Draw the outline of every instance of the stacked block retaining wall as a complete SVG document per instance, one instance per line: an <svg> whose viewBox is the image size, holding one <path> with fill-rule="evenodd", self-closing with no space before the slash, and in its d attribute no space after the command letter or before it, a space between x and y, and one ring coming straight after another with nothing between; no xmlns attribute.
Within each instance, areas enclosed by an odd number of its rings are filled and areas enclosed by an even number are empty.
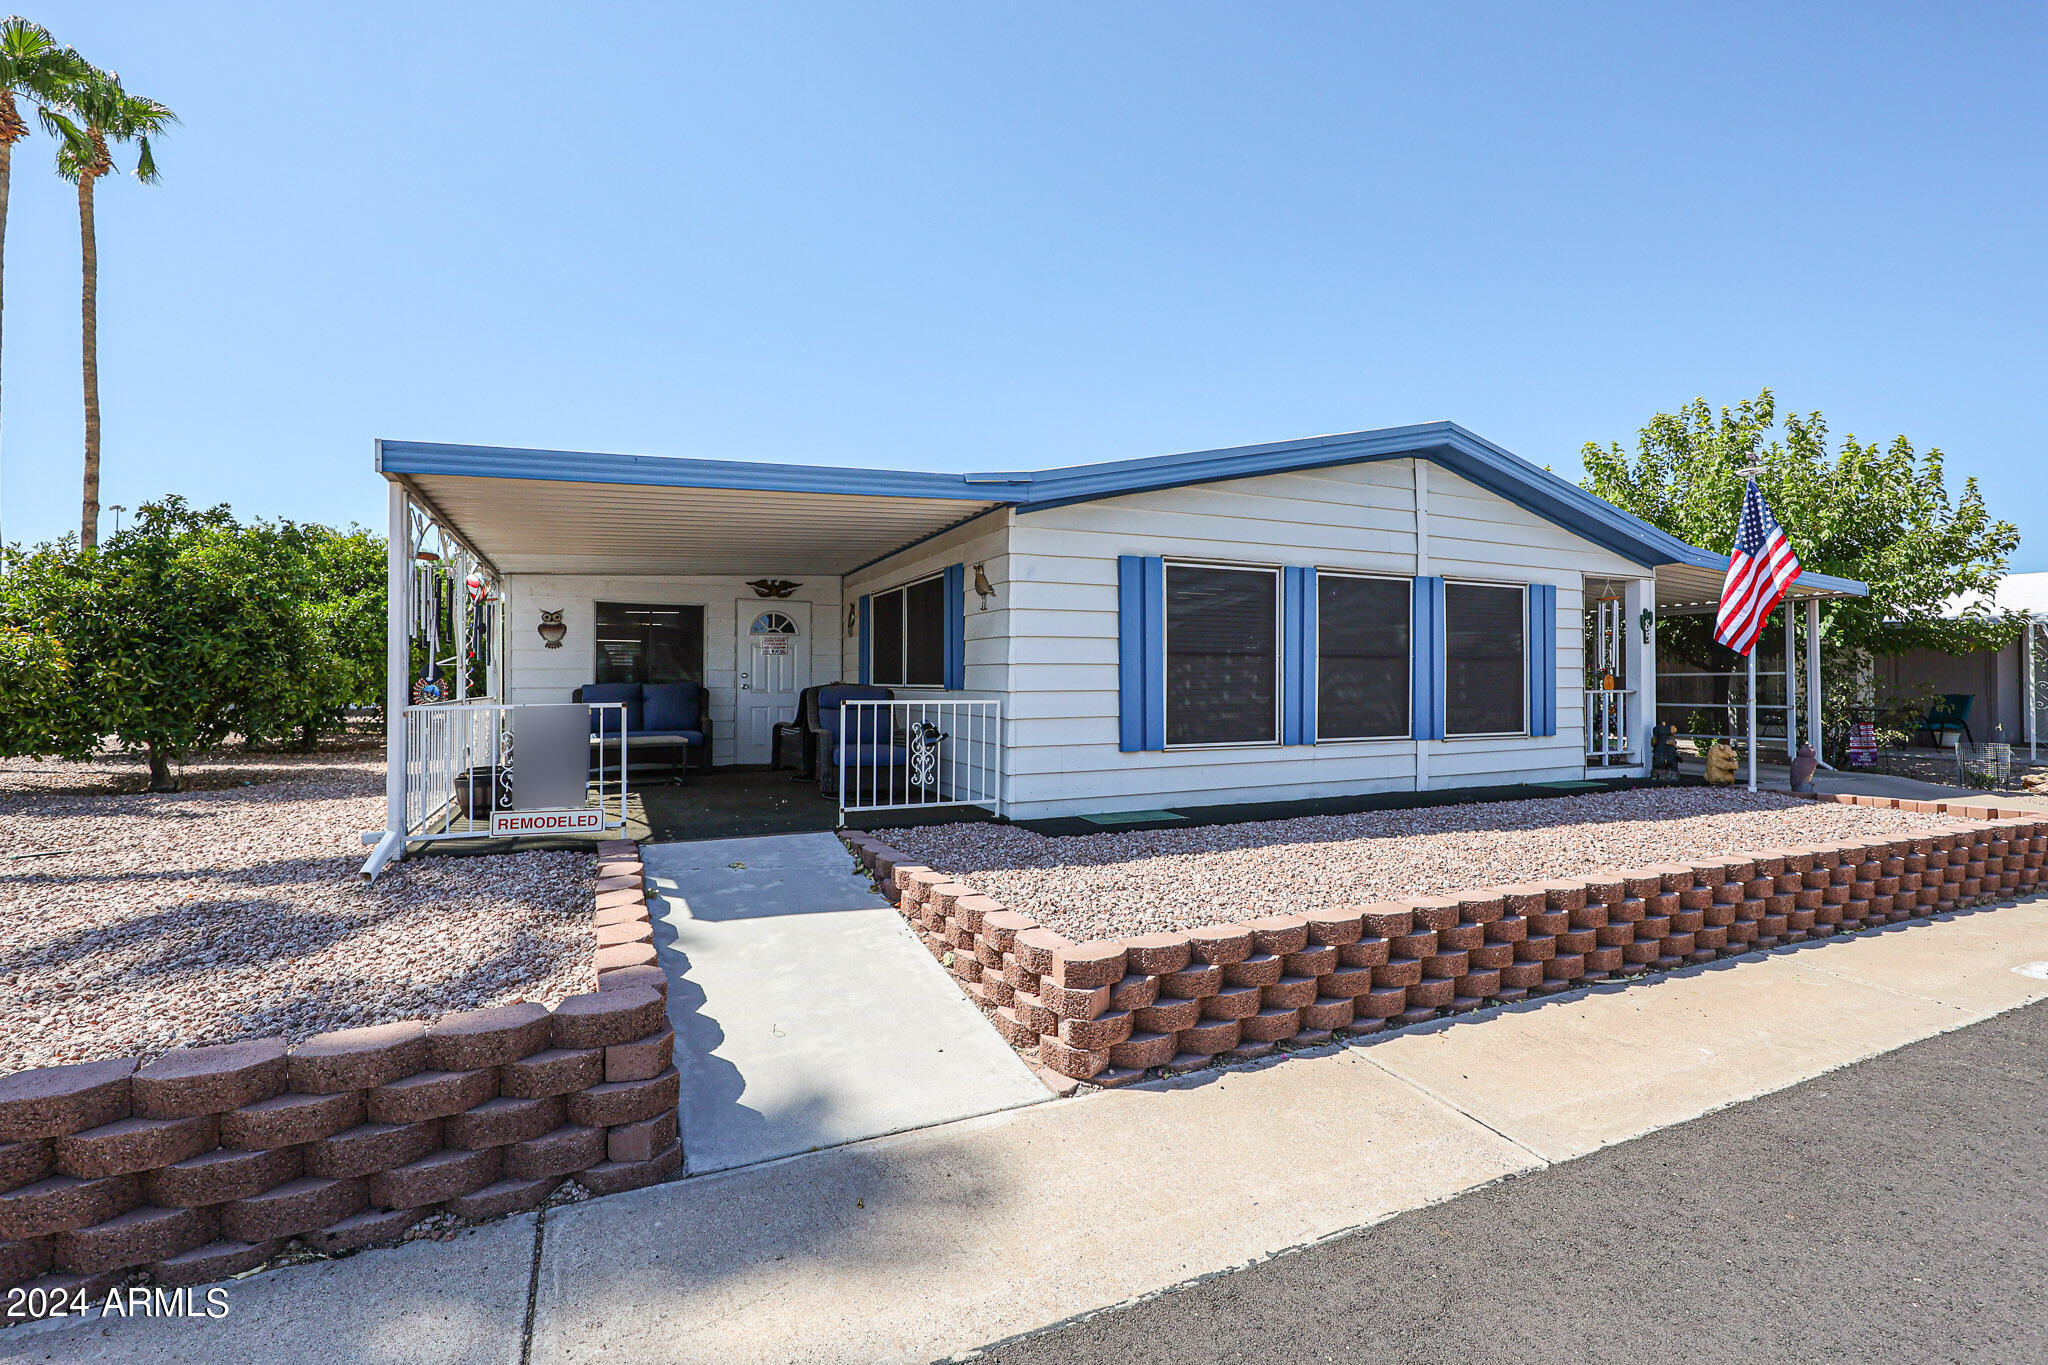
<svg viewBox="0 0 2048 1365"><path fill-rule="evenodd" d="M570 1177L599 1195L655 1183L679 1169L678 1076L635 845L619 842L600 849L593 990L548 1009L534 1002L328 1033L291 1046L272 1038L177 1050L144 1064L129 1058L29 1070L0 1077L0 1289L21 1285L94 1297L141 1270L158 1284L180 1286L216 1279L262 1264L294 1237L331 1252L392 1240L437 1210L476 1219L537 1207Z"/></svg>
<svg viewBox="0 0 2048 1365"><path fill-rule="evenodd" d="M918 932L1013 1047L1056 1076L1113 1086L1165 1071L1265 1055L1281 1044L1305 1045L1566 990L1591 979L1638 976L1926 916L2036 889L2048 848L2048 816L1987 806L1843 797L1842 802L1952 815L1955 824L1884 840L1808 844L1294 914L1125 939L1075 943L961 882L863 834L847 841Z"/></svg>

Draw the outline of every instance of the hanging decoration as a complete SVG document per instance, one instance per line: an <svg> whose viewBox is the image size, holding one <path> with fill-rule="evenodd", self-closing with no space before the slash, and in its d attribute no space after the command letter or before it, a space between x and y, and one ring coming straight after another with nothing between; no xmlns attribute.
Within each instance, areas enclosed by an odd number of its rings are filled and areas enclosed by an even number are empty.
<svg viewBox="0 0 2048 1365"><path fill-rule="evenodd" d="M568 630L563 620L564 610L550 611L542 610L540 622L537 629L546 649L560 649Z"/></svg>
<svg viewBox="0 0 2048 1365"><path fill-rule="evenodd" d="M761 598L786 599L802 584L793 581L776 579L751 580L746 584Z"/></svg>

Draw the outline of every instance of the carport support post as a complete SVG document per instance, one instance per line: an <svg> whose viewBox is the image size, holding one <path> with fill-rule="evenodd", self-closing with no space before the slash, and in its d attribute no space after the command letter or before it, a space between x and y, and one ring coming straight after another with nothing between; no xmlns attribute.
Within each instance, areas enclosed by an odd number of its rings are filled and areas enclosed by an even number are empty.
<svg viewBox="0 0 2048 1365"><path fill-rule="evenodd" d="M1789 600L1784 609L1785 658L1784 663L1784 682L1786 725L1786 748L1788 761L1797 757L1799 726L1796 663L1797 658L1796 639L1796 615Z"/></svg>
<svg viewBox="0 0 2048 1365"><path fill-rule="evenodd" d="M409 535L409 498L403 486L394 480L388 484L387 593L387 653L385 718L387 727L386 832L402 837L406 826L406 707L409 665L409 621L411 550Z"/></svg>
<svg viewBox="0 0 2048 1365"><path fill-rule="evenodd" d="M1654 578L1628 580L1623 589L1624 682L1629 694L1624 701L1628 737L1632 759L1647 775L1651 758L1650 735L1657 717L1656 592ZM1642 624L1645 611L1651 615L1647 630Z"/></svg>
<svg viewBox="0 0 2048 1365"><path fill-rule="evenodd" d="M1805 599L1806 639L1805 672L1806 676L1806 730L1808 742L1812 744L1818 758L1823 750L1821 729L1820 602L1816 596Z"/></svg>
<svg viewBox="0 0 2048 1365"><path fill-rule="evenodd" d="M2029 748L2029 761L2037 760L2037 687L2035 667L2035 619L2030 613L2025 620L2023 634L2024 664L2024 684L2026 709L2025 732Z"/></svg>

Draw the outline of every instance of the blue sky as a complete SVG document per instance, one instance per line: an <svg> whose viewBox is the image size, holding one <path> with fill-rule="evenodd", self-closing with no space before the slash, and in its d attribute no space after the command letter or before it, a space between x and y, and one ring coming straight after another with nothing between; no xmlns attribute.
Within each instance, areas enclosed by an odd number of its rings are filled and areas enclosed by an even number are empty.
<svg viewBox="0 0 2048 1365"><path fill-rule="evenodd" d="M2040 477L2048 347L2041 67L2048 12L2036 7L1140 5L179 5L21 1L28 13L185 119L160 150L163 184L108 184L99 195L106 504L176 492L251 514L378 524L373 436L916 469L992 469L1122 458L1449 417L1573 478L1583 441L1617 439L1697 394L1729 404L1766 386L1844 432L1941 446L2026 536L2015 568L2048 569L2048 481ZM79 460L76 207L39 136L17 151L6 253L4 514L7 539L41 539L75 527Z"/></svg>

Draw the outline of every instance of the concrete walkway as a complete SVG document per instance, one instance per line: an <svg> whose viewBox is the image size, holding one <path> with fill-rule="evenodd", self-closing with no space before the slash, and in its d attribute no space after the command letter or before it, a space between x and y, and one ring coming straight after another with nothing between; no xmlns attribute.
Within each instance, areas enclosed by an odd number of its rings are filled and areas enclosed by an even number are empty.
<svg viewBox="0 0 2048 1365"><path fill-rule="evenodd" d="M683 1144L690 1173L715 1171L1046 1100L1051 1093L1005 1044L911 932L901 915L875 894L836 835L812 833L644 845L659 959L670 976L669 1009L677 1034Z"/></svg>
<svg viewBox="0 0 2048 1365"><path fill-rule="evenodd" d="M1647 1133L2048 996L2048 897L1714 965L1631 986L1607 987L1279 1062L1023 1108L676 1183L488 1226L455 1241L263 1275L229 1286L233 1314L222 1321L120 1321L12 1329L0 1335L0 1360L329 1362L921 1362L945 1357L1214 1274Z"/></svg>

